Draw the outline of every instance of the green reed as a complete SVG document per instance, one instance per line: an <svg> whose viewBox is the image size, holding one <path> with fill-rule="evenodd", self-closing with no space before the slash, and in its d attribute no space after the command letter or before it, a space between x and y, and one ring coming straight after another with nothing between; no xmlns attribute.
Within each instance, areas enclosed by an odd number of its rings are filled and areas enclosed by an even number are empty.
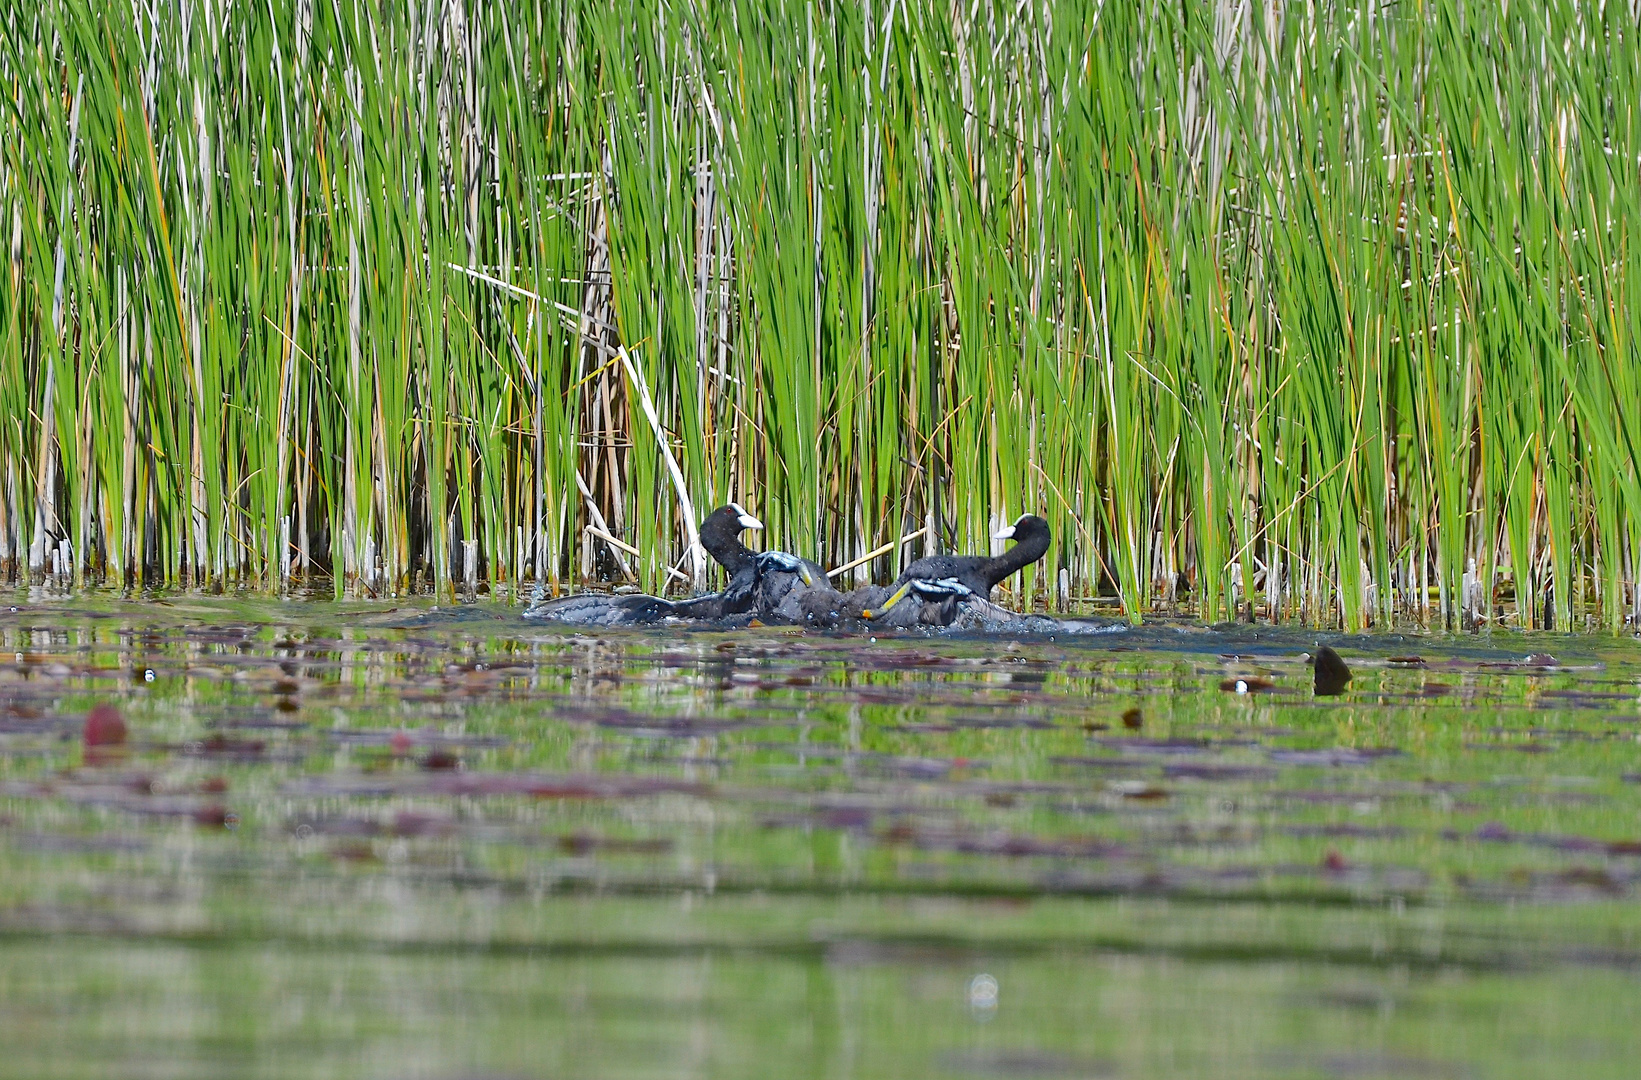
<svg viewBox="0 0 1641 1080"><path fill-rule="evenodd" d="M40 578L274 589L326 579L340 592L564 587L594 577L678 590L704 585L686 520L734 497L769 523L764 540L839 565L916 533L851 576L882 579L923 551L986 549L995 526L1026 510L1047 515L1059 541L1015 602L1113 596L1129 617L1184 606L1211 620L1256 615L1354 626L1395 620L1620 626L1641 612L1637 251L1641 60L1631 11L1560 1L1351 5L1271 14L1258 4L694 4L416 5L384 14L349 1L144 7L51 0L0 15L0 213L8 259L0 294L0 570Z"/></svg>

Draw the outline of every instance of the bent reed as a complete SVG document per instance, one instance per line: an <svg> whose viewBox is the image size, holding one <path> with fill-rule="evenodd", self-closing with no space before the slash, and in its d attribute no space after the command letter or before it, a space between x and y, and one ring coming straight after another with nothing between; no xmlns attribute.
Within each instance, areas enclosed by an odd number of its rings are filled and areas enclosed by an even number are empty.
<svg viewBox="0 0 1641 1080"><path fill-rule="evenodd" d="M767 523L765 542L881 582L931 551L988 551L995 530L1026 511L1048 519L1056 542L1015 605L1113 598L1132 619L1159 610L1343 624L1625 625L1641 614L1641 477L1637 477L1641 311L1641 65L1635 0L1445 0L1291 4L769 0L366 5L352 0L180 0L158 5L45 0L0 14L0 217L7 261L0 285L0 573L30 580L267 589L328 580L339 595L532 589L603 578L676 593L707 584L694 524L705 508L738 499Z"/></svg>

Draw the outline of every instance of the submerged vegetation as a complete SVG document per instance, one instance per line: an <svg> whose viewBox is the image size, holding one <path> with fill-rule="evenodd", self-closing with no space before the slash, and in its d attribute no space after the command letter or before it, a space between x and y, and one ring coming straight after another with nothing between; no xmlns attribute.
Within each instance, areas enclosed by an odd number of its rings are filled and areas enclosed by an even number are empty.
<svg viewBox="0 0 1641 1080"><path fill-rule="evenodd" d="M626 577L651 590L704 583L692 522L732 497L756 508L770 544L816 557L881 581L926 551L984 549L995 527L1029 511L1049 519L1056 543L1020 602L1111 596L1135 619L1158 606L1357 625L1398 619L1620 626L1641 610L1641 480L1638 476L1641 66L1633 4L1545 0L1333 5L874 3L411 4L384 14L350 0L142 5L47 0L0 14L0 212L8 259L0 286L0 567L17 576L272 588L329 574L338 592L376 594Z"/></svg>

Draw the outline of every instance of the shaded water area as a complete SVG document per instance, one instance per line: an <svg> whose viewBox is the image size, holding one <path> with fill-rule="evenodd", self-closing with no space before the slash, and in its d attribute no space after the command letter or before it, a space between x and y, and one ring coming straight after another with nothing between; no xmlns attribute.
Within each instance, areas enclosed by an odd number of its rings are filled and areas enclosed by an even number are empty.
<svg viewBox="0 0 1641 1080"><path fill-rule="evenodd" d="M483 1077L1629 1077L1641 1044L1641 651L1633 637L1344 637L1283 629L1159 627L1093 638L835 637L778 628L577 634L522 621L516 610L170 598L133 602L16 594L0 607L0 1075ZM1355 676L1342 696L1316 697L1304 654L1326 642L1343 653Z"/></svg>

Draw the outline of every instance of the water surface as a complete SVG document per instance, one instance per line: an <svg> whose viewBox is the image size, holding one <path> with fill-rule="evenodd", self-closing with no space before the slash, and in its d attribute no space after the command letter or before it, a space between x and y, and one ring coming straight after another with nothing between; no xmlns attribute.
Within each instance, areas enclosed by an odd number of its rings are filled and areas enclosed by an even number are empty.
<svg viewBox="0 0 1641 1080"><path fill-rule="evenodd" d="M1095 640L845 639L771 628L577 636L521 621L514 610L168 598L136 602L16 595L0 614L0 1074L41 1076L700 1077L1475 1077L1632 1075L1641 1009L1641 648L1632 637L1348 637L1269 628L1154 628ZM1339 649L1355 671L1347 694L1317 698L1303 655L1325 642ZM102 702L121 710L125 744L86 745L86 713Z"/></svg>

